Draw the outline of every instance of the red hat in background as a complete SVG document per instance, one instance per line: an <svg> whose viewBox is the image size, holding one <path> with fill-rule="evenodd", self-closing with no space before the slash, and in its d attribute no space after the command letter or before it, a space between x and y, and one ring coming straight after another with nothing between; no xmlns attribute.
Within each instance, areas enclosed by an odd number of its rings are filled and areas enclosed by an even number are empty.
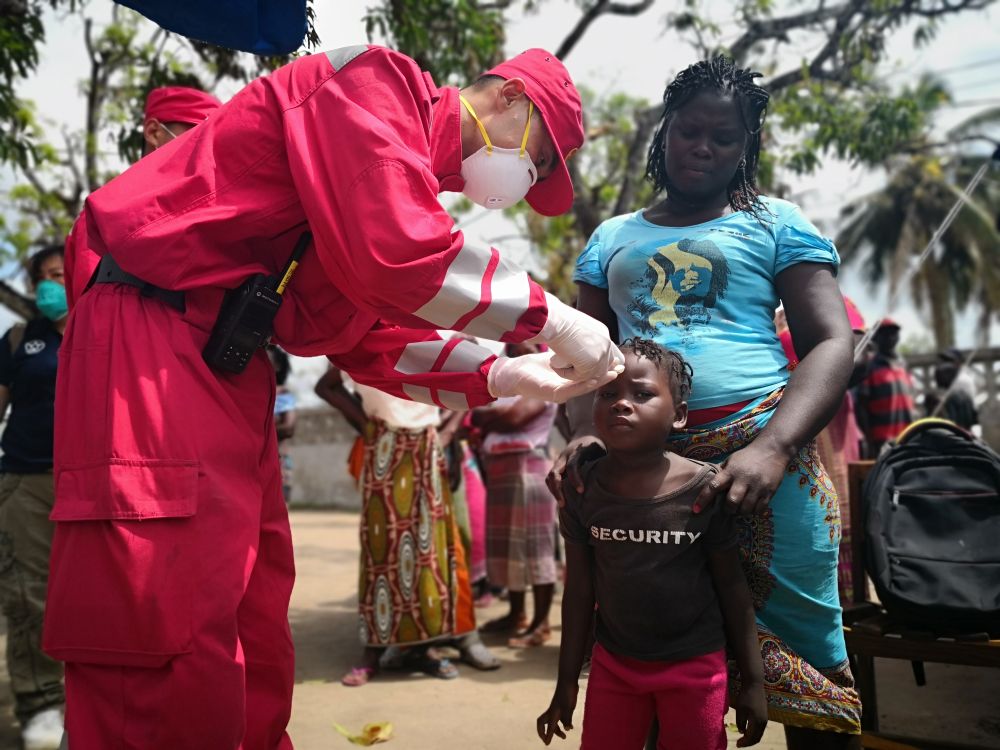
<svg viewBox="0 0 1000 750"><path fill-rule="evenodd" d="M583 143L584 134L580 96L565 67L555 56L545 50L536 48L528 50L513 58L501 63L484 74L498 76L505 79L520 78L525 81L525 93L538 110L556 149L558 164L549 177L536 183L525 196L528 204L542 215L555 216L568 212L572 205L574 193L566 162Z"/></svg>
<svg viewBox="0 0 1000 750"><path fill-rule="evenodd" d="M901 329L901 326L893 319L889 317L884 317L880 322L878 327L881 329L883 328L888 329L892 328L897 329Z"/></svg>
<svg viewBox="0 0 1000 750"><path fill-rule="evenodd" d="M220 100L207 92L187 87L172 86L152 89L146 99L144 122L156 120L162 123L176 122L197 125L204 121L208 116L222 105Z"/></svg>

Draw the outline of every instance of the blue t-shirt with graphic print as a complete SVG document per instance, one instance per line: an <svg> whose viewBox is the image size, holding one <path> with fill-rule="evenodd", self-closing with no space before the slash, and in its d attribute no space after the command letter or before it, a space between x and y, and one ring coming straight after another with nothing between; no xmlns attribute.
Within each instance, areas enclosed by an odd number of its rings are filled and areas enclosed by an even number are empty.
<svg viewBox="0 0 1000 750"><path fill-rule="evenodd" d="M742 211L704 223L682 227L665 227L647 221L640 211L608 219L597 228L577 262L573 280L608 290L610 305L617 318L620 338L643 337L682 354L695 371L689 408L702 409L737 403L765 396L788 381L788 365L772 319L779 302L774 282L779 273L795 264L809 262L839 266L839 256L831 240L822 236L793 203L763 196L762 220Z"/></svg>

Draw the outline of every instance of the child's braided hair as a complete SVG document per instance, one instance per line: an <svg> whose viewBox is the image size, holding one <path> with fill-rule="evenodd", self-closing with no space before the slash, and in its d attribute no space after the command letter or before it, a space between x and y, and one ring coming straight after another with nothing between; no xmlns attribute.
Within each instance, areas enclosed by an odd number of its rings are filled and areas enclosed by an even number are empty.
<svg viewBox="0 0 1000 750"><path fill-rule="evenodd" d="M748 136L745 155L728 187L729 204L734 211L745 211L760 219L763 208L756 183L761 137L769 96L768 92L753 81L763 74L751 70L738 68L732 59L720 55L710 60L702 60L681 71L666 88L663 97L664 109L648 153L646 176L653 184L658 192L669 190L670 179L666 173L664 146L665 135L674 114L697 94L708 90L733 96L739 107L745 130Z"/></svg>
<svg viewBox="0 0 1000 750"><path fill-rule="evenodd" d="M664 348L652 340L637 337L627 339L620 345L620 349L630 351L638 357L644 358L654 363L657 369L663 370L666 366L668 374L668 380L673 400L677 404L687 400L691 391L693 375L693 370L690 364L677 352Z"/></svg>

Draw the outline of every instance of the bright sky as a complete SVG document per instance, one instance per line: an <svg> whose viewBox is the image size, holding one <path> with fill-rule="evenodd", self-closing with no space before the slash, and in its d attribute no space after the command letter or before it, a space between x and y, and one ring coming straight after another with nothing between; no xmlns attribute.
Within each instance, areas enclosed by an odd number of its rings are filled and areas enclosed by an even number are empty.
<svg viewBox="0 0 1000 750"><path fill-rule="evenodd" d="M670 78L696 58L693 49L672 33L665 33L665 13L683 6L681 0L660 0L640 18L604 16L595 23L565 62L576 81L598 92L620 90L656 101ZM923 70L944 71L957 101L988 100L1000 104L1000 5L991 10L965 14L944 24L932 44L915 50L910 32L902 30L892 38L886 70L892 71L891 81L901 86L915 81ZM86 66L80 18L71 15L51 20L39 70L21 91L35 100L44 118L76 128L84 113L79 81ZM818 174L805 178L782 176L794 188L792 197L825 232L834 234L838 210L845 200L854 199L878 187L884 175L828 159ZM543 0L540 11L526 15L519 11L509 13L507 52L513 54L534 45L555 49L579 17L579 6L572 0ZM324 50L366 41L362 16L373 0L316 0L317 25ZM885 294L871 294L856 273L849 268L841 275L842 285L870 320L885 312ZM492 216L468 226L469 240L482 243L511 234L513 228L501 218ZM704 3L730 40L740 32L736 23L726 18L732 3L713 0ZM904 334L927 330L927 324L908 301L893 313L904 326ZM533 265L526 241L501 243L502 252L527 266ZM939 134L977 110L963 107L944 110L937 125ZM793 49L786 49L782 68L796 63L811 52L804 40L793 40ZM959 345L973 344L976 321L965 315L959 321ZM90 7L100 13L109 0L91 0ZM1000 333L994 325L990 342L1000 342ZM10 184L10 175L0 175L0 186ZM223 100L234 91L221 91Z"/></svg>

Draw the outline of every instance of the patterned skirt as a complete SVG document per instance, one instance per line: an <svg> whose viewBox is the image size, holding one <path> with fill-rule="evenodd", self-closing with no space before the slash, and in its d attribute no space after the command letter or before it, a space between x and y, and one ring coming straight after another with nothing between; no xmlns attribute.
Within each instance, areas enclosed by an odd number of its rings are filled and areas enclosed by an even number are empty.
<svg viewBox="0 0 1000 750"><path fill-rule="evenodd" d="M788 466L786 476L764 513L739 520L740 550L756 611L770 718L786 725L859 734L861 707L847 659L837 585L838 551L841 533L838 496L818 457L815 444L810 444ZM731 417L671 435L670 450L694 459L719 463L750 443L764 429L781 397L782 390L755 401ZM738 677L732 664L734 686L738 689Z"/></svg>
<svg viewBox="0 0 1000 750"><path fill-rule="evenodd" d="M534 450L487 455L484 462L487 495L486 518L486 543L487 575L490 583L520 592L533 585L554 584L557 578L555 556L557 505L544 480L552 464L545 450Z"/></svg>
<svg viewBox="0 0 1000 750"><path fill-rule="evenodd" d="M434 428L410 431L391 427L374 419L366 425L362 479L361 549L359 591L360 640L366 646L406 645L430 642L472 631L475 626L468 572L452 509L443 456Z"/></svg>

